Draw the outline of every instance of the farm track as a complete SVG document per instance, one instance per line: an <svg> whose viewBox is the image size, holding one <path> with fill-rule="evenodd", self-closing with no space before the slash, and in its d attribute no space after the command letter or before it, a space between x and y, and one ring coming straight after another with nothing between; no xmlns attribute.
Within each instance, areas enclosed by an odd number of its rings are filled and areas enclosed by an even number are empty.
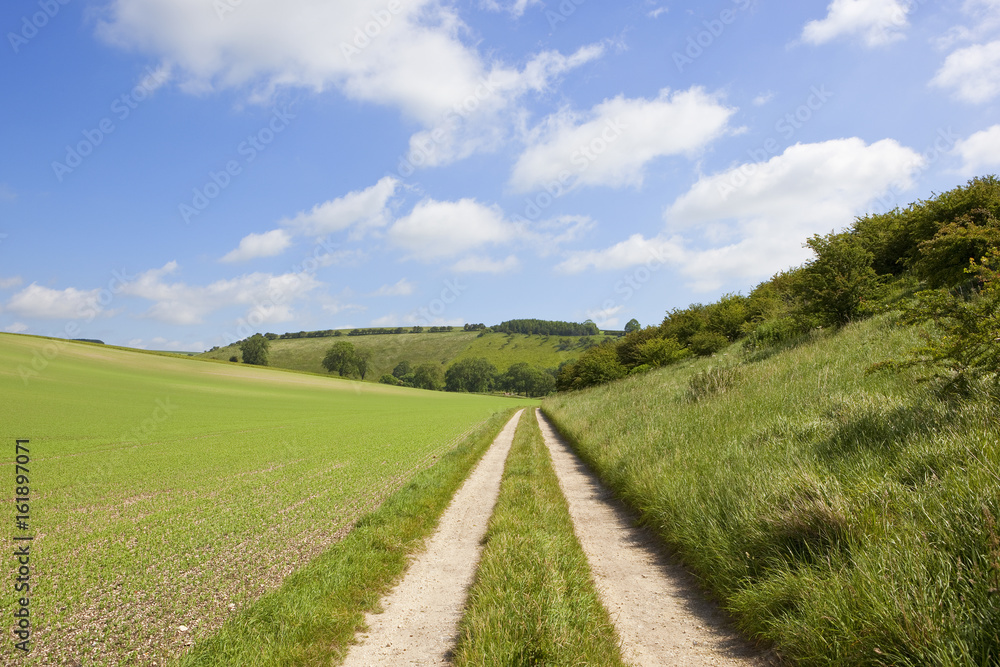
<svg viewBox="0 0 1000 667"><path fill-rule="evenodd" d="M359 637L361 644L352 646L343 665L350 667L409 664L432 665L447 665L454 645L467 591L471 585L482 549L482 541L499 492L504 466L522 410L513 416L449 504L424 552L418 555L401 582L383 601L384 613L367 615L366 622L371 630Z"/></svg>
<svg viewBox="0 0 1000 667"><path fill-rule="evenodd" d="M692 576L662 554L662 548L647 530L635 527L635 518L599 481L576 455L540 410L535 411L574 524L574 529L587 557L602 601L610 614L621 639L625 659L636 666L757 667L774 664L770 656L754 649L729 626L723 613L697 586Z"/></svg>

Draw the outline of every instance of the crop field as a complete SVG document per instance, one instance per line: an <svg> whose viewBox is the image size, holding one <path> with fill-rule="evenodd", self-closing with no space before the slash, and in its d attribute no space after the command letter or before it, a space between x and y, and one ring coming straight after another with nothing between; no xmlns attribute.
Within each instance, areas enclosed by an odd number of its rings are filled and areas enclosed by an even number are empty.
<svg viewBox="0 0 1000 667"><path fill-rule="evenodd" d="M162 665L205 637L342 537L359 518L421 469L427 468L472 428L514 403L506 399L401 389L279 371L161 356L24 336L0 335L0 428L6 448L0 462L6 538L35 535L30 545L32 652L27 664ZM29 439L30 518L27 532L15 527L15 439ZM12 665L15 652L11 641L0 648L0 663ZM3 587L3 609L12 609L16 598L11 586Z"/></svg>

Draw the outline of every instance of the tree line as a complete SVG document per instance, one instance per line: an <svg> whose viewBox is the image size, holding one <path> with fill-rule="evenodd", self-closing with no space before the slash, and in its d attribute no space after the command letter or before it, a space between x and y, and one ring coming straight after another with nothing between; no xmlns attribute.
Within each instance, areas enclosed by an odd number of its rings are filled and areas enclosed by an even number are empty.
<svg viewBox="0 0 1000 667"><path fill-rule="evenodd" d="M813 236L804 243L815 256L802 265L779 273L756 286L748 295L727 294L714 303L671 309L659 325L642 328L633 320L622 338L585 351L578 360L561 366L556 384L559 390L571 390L599 384L675 363L689 356L710 356L739 340L750 355L795 342L816 328L835 328L891 308L901 310L905 323L935 323L938 335L928 335L925 344L904 359L881 364L882 369L926 365L958 387L988 375L996 383L1000 360L1000 239L1000 182L995 175L972 179L966 185L892 211L860 217L844 232Z"/></svg>
<svg viewBox="0 0 1000 667"><path fill-rule="evenodd" d="M563 336L595 336L601 334L598 328L590 319L583 323L577 323L531 319L518 319L503 322L490 328L494 332L513 334Z"/></svg>

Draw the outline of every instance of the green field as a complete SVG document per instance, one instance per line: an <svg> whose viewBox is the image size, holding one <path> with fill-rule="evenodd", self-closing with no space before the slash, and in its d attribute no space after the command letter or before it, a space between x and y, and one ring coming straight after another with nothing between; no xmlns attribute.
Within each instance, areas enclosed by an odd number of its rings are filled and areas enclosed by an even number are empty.
<svg viewBox="0 0 1000 667"><path fill-rule="evenodd" d="M273 340L270 344L269 366L326 374L321 362L327 350L337 341L349 341L359 349L370 349L373 353L373 366L366 379L376 381L382 375L391 372L400 361L408 361L414 366L427 363L440 364L443 371L454 362L468 358L485 357L503 373L513 363L524 362L540 368L557 368L562 362L576 359L588 345L599 343L608 337L603 335L584 338L494 333L481 335L477 332L453 331L455 332L307 338ZM240 357L238 345L231 345L199 356L226 361L235 356ZM564 340L569 342L567 349L559 349Z"/></svg>
<svg viewBox="0 0 1000 667"><path fill-rule="evenodd" d="M226 619L245 609L338 541L358 518L455 445L461 437L495 413L516 405L507 399L402 389L282 371L215 363L23 336L0 335L0 427L7 451L2 460L9 538L23 533L14 529L14 439L30 439L31 569L32 664L57 664L74 658L88 665L159 664L216 631ZM13 592L8 585L3 591L4 609L13 609ZM5 641L0 662L9 665L14 647Z"/></svg>
<svg viewBox="0 0 1000 667"><path fill-rule="evenodd" d="M916 372L865 374L870 365L900 356L919 341L917 330L884 315L837 330L817 331L787 348L746 356L737 345L712 358L690 361L588 390L547 398L543 407L605 481L631 504L735 616L746 635L771 645L794 665L996 665L1000 659L1000 405L986 385L962 399L935 391L934 385L916 382Z"/></svg>

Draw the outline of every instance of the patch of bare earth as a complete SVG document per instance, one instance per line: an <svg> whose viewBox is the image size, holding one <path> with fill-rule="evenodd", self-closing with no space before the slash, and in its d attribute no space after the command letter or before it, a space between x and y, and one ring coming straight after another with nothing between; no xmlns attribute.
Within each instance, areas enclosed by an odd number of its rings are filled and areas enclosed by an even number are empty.
<svg viewBox="0 0 1000 667"><path fill-rule="evenodd" d="M655 538L647 530L635 527L635 518L590 472L540 411L535 411L562 490L567 500L575 531L588 560L602 601L609 612L621 638L625 659L636 666L737 667L758 667L775 663L771 656L752 647L733 630L721 610L704 595L688 572L665 556Z"/></svg>
<svg viewBox="0 0 1000 667"><path fill-rule="evenodd" d="M344 664L348 667L418 664L423 665L447 665L455 643L468 589L472 583L482 550L482 541L499 492L502 473L521 411L510 420L450 503L425 549L412 563L402 581L383 601L384 613L366 616L369 631L359 637L361 643L351 647Z"/></svg>

